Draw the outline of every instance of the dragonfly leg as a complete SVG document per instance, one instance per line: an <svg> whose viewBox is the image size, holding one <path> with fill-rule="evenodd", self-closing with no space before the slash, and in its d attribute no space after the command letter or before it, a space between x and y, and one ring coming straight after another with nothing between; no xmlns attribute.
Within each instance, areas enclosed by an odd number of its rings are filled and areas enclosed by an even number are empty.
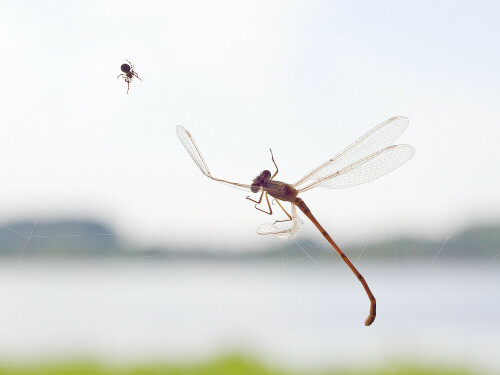
<svg viewBox="0 0 500 375"><path fill-rule="evenodd" d="M270 204L267 192L266 191L265 195L269 210L269 212L263 210L257 207L257 203L255 206L256 209L265 213L269 215L272 215L272 211L271 204ZM262 200L262 196L261 194L261 198ZM263 193L264 195L264 192Z"/></svg>
<svg viewBox="0 0 500 375"><path fill-rule="evenodd" d="M257 204L260 204L262 200L264 193L264 191L262 191L262 193L258 201L252 199L248 196L245 198Z"/></svg>
<svg viewBox="0 0 500 375"><path fill-rule="evenodd" d="M278 200L275 200L277 204L278 204L288 217L290 219L281 220L277 220L273 223L275 224L279 222L286 222L291 221L293 220L292 216L288 213Z"/></svg>
<svg viewBox="0 0 500 375"><path fill-rule="evenodd" d="M278 167L274 159L274 157L271 149L270 148L271 156L272 156L272 160L276 168L276 172L274 174L271 178L271 180L275 178L274 177L278 174Z"/></svg>

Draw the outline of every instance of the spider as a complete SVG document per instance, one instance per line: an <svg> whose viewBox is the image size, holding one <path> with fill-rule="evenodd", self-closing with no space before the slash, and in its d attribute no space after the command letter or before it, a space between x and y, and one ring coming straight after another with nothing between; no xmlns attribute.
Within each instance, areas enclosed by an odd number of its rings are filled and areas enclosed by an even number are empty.
<svg viewBox="0 0 500 375"><path fill-rule="evenodd" d="M127 94L128 94L130 82L132 81L133 77L137 77L138 79L142 81L142 80L134 70L134 66L130 61L126 60L129 64L122 64L121 67L122 74L118 75L117 79L121 77L122 75L124 78L125 82L127 82Z"/></svg>

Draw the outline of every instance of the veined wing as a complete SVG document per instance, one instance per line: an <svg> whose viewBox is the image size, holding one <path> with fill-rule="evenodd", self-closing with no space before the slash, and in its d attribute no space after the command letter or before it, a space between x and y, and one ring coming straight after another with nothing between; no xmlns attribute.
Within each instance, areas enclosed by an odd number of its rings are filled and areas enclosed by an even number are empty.
<svg viewBox="0 0 500 375"><path fill-rule="evenodd" d="M202 155L193 138L189 132L183 127L179 125L176 128L177 135L189 154L203 174L209 178L213 180L234 188L246 191L251 191L250 185L232 182L220 179L213 177L209 169L207 164Z"/></svg>
<svg viewBox="0 0 500 375"><path fill-rule="evenodd" d="M390 119L379 125L367 133L334 157L310 172L293 185L300 191L300 186L305 184L309 185L312 183L331 175L364 158L388 147L402 134L407 127L409 122L406 117L401 116Z"/></svg>
<svg viewBox="0 0 500 375"><path fill-rule="evenodd" d="M267 223L261 224L256 232L261 235L275 235L277 238L285 240L295 237L303 226L303 221L299 218L297 214L295 205L292 202L292 210L291 208L292 216L292 220L290 221L291 225L287 228L282 229L277 227L275 224Z"/></svg>
<svg viewBox="0 0 500 375"><path fill-rule="evenodd" d="M344 188L362 184L371 181L384 175L397 168L411 159L415 152L414 148L408 145L394 145L376 152L357 161L332 174L322 177L300 189L299 192L303 192L311 189L317 186L328 188Z"/></svg>

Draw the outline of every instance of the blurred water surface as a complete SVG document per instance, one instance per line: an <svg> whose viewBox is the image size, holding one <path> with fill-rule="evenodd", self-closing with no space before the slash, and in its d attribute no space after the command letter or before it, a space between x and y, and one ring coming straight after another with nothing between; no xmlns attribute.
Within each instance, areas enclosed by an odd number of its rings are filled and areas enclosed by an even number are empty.
<svg viewBox="0 0 500 375"><path fill-rule="evenodd" d="M270 262L240 263L230 261L195 263L140 259L50 264L5 262L0 264L0 361L12 362L69 356L84 356L111 361L141 361L155 359L171 361L207 358L213 355L237 351L287 366L311 368L348 365L365 366L399 360L458 365L500 373L500 262L440 262L438 257L436 262L399 262L392 260L381 262L358 262L358 267L369 283L378 301L378 317L371 327L362 326L369 309L369 302L360 284L344 264L316 264L308 259L293 263Z"/></svg>

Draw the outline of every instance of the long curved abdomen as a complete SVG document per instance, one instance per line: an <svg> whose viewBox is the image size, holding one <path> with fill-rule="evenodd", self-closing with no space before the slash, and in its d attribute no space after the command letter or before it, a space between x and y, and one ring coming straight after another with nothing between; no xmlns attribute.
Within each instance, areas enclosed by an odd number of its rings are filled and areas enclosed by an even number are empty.
<svg viewBox="0 0 500 375"><path fill-rule="evenodd" d="M376 315L376 300L371 291L366 281L349 259L333 240L316 219L312 214L310 210L302 199L297 197L294 203L314 224L325 238L349 267L356 276L363 286L371 302L370 311L369 315L365 321L365 325L368 326L372 324L375 319Z"/></svg>

